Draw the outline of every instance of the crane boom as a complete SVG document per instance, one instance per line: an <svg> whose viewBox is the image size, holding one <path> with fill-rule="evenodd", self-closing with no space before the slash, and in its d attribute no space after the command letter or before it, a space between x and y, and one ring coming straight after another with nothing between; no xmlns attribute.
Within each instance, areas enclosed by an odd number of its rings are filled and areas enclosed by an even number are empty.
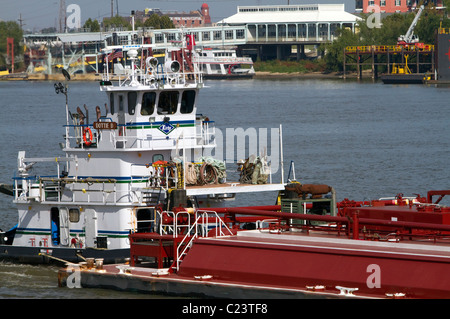
<svg viewBox="0 0 450 319"><path fill-rule="evenodd" d="M419 10L405 35L401 35L398 39L398 44L407 44L419 42L419 38L413 34L415 26L416 26L425 7L426 6L422 4L419 9Z"/></svg>

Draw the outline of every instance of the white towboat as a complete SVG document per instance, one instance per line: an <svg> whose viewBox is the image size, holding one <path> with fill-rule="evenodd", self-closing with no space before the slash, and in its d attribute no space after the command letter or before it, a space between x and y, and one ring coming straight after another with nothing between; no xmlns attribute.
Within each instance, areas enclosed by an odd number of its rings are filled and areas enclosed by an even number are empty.
<svg viewBox="0 0 450 319"><path fill-rule="evenodd" d="M88 115L78 108L76 112L71 112L68 103L69 93L67 83L71 76L65 71L66 83L55 84L56 92L66 95L65 137L61 145L64 155L44 158L28 158L25 151L19 152L17 173L11 193L18 208L18 224L11 230L0 234L0 259L13 259L22 262L44 263L57 258L67 261L81 261L85 258L103 258L105 263L118 262L129 257L129 234L137 232L152 232L158 225L162 211L170 211L180 204L198 208L198 197L202 196L212 200L244 192L277 191L284 189L284 183L246 184L226 181L224 162L203 158L216 146L214 122L197 113L196 101L203 84L202 73L197 71L187 73L177 60L169 60L162 64L155 58L144 53L151 51L143 45L130 45L121 47L131 65L128 75L113 81L107 69L100 84L100 90L106 94L105 110L97 106L95 120L90 124ZM41 174L35 172L41 165L48 171ZM179 48L179 56L183 57L184 49ZM49 171L49 163L56 166Z"/></svg>
<svg viewBox="0 0 450 319"><path fill-rule="evenodd" d="M237 57L236 50L228 49L212 49L205 48L196 50L193 56L193 61L199 63L205 79L220 79L243 78L251 78L255 75L255 71L253 67L253 60L249 57Z"/></svg>

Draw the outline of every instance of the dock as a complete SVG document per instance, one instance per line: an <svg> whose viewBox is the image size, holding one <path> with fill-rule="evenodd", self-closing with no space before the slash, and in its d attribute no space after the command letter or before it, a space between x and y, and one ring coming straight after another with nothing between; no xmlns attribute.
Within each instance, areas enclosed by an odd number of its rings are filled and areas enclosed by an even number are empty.
<svg viewBox="0 0 450 319"><path fill-rule="evenodd" d="M357 78L361 79L363 74L362 69L371 69L371 77L375 79L379 78L379 74L391 74L396 65L404 65L409 56L410 67L414 69L413 75L428 72L434 74L436 68L435 63L435 45L425 45L421 47L417 46L387 45L372 45L370 46L347 46L344 50L343 75L345 79L350 66L352 68L356 67Z"/></svg>

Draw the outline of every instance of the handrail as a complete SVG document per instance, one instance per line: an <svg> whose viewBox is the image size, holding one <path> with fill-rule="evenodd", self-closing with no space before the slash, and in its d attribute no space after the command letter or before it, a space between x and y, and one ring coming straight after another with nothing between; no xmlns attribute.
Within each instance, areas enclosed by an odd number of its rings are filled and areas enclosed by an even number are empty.
<svg viewBox="0 0 450 319"><path fill-rule="evenodd" d="M388 51L393 52L401 52L405 47L401 45L364 45L362 46L349 46L345 47L345 51L348 52L356 52L358 51L362 53L365 52L373 52L371 51L386 52ZM414 46L415 49L419 51L432 51L436 50L434 45L425 44L423 47L419 46Z"/></svg>
<svg viewBox="0 0 450 319"><path fill-rule="evenodd" d="M64 127L74 128L74 133L70 132L65 136L65 140L69 142L68 145L69 148L84 148L94 149L98 147L98 144L107 139L114 149L144 149L153 147L153 144L162 141L166 141L168 140L167 136L155 137L154 136L150 139L145 135L119 135L118 131L103 132L102 134L98 134L98 130L92 129L93 137L93 143L88 146L84 143L82 129L86 127L93 128L93 124L87 125L79 125L71 124L69 125L64 125ZM192 140L204 146L213 146L214 142L215 128L214 121L195 121L194 124L195 131L191 134L187 135L185 134L184 138L189 144ZM118 128L123 128L126 134L128 130L142 129L145 130L157 129L159 125L135 123L128 123L124 124L118 124ZM169 140L177 140L178 136L174 137L169 137ZM116 142L127 142L118 146Z"/></svg>
<svg viewBox="0 0 450 319"><path fill-rule="evenodd" d="M179 270L180 263L184 256L187 250L190 249L195 239L199 237L208 237L208 229L210 224L210 215L215 215L212 217L215 221L211 224L215 226L215 236L230 236L234 234L233 233L220 216L216 212L212 211L204 211L198 210L195 214L195 221L192 225L188 230L186 234L181 241L177 244L176 266L176 270ZM201 236L199 236L198 226L201 225ZM224 232L230 233L228 235Z"/></svg>

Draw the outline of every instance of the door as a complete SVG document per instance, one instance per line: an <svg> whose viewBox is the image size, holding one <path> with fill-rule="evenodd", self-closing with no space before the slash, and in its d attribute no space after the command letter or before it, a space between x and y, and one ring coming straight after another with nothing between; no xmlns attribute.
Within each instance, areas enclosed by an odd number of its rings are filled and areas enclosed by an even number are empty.
<svg viewBox="0 0 450 319"><path fill-rule="evenodd" d="M60 232L60 244L63 246L69 246L70 242L70 238L69 219L69 213L67 208L60 208L59 216Z"/></svg>
<svg viewBox="0 0 450 319"><path fill-rule="evenodd" d="M95 248L96 246L96 242L98 234L97 215L96 211L93 209L86 209L85 212L85 246L89 248Z"/></svg>
<svg viewBox="0 0 450 319"><path fill-rule="evenodd" d="M50 211L51 227L51 233L52 243L54 247L59 245L64 246L69 246L70 240L69 217L68 208L52 207Z"/></svg>

